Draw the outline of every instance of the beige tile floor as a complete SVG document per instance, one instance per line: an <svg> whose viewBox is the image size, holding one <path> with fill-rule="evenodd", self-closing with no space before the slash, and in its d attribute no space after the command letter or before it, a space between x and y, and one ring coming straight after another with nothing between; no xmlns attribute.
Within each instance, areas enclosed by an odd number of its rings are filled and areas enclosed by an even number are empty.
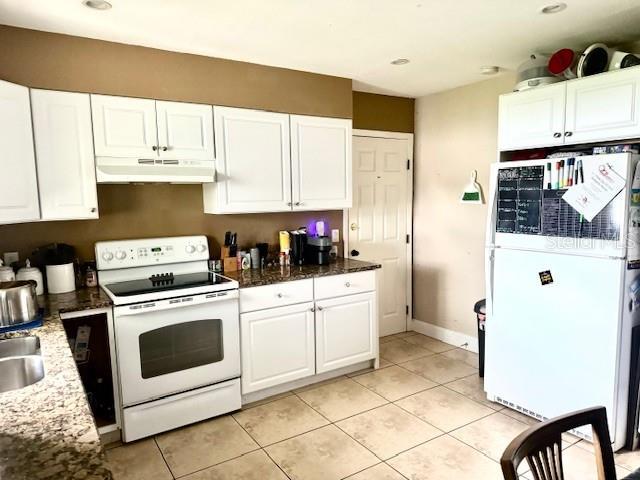
<svg viewBox="0 0 640 480"><path fill-rule="evenodd" d="M477 370L477 355L414 332L380 338L381 368L375 371L371 369L299 389L253 404L238 412L122 446L108 448L107 455L116 480L287 480L403 480L502 479L498 461L506 445L516 436L536 421L487 400ZM566 480L596 480L594 457L591 445L570 435L564 436ZM620 478L640 466L640 452L616 453L616 462ZM528 478L524 467L522 479Z"/></svg>

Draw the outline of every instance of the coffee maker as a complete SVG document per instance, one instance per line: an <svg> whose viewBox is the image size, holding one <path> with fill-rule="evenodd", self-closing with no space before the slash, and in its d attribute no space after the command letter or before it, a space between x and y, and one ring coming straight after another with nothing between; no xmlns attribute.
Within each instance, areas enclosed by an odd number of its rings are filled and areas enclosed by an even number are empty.
<svg viewBox="0 0 640 480"><path fill-rule="evenodd" d="M328 265L330 262L330 255L332 244L331 239L327 236L317 236L307 238L306 257L307 264L322 265Z"/></svg>

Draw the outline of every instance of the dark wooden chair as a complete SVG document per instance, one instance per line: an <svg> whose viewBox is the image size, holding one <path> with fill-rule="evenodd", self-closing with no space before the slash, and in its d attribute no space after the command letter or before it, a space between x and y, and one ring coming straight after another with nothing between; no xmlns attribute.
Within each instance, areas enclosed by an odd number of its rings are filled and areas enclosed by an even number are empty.
<svg viewBox="0 0 640 480"><path fill-rule="evenodd" d="M606 409L602 407L594 407L565 415L543 422L528 429L518 436L508 445L501 458L501 466L505 480L518 480L517 469L521 462L526 459L534 480L564 480L561 436L563 432L586 425L591 425L593 430L593 441L599 480L616 480L614 458L607 424Z"/></svg>

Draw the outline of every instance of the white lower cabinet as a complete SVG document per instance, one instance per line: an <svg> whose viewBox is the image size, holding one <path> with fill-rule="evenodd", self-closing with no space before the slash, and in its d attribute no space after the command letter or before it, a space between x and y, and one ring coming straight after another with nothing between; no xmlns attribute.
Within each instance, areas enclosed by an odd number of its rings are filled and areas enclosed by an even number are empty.
<svg viewBox="0 0 640 480"><path fill-rule="evenodd" d="M365 293L323 300L316 302L316 373L322 373L371 359L375 358L377 337L375 292Z"/></svg>
<svg viewBox="0 0 640 480"><path fill-rule="evenodd" d="M242 362L242 393L246 394L315 374L315 344L313 302L299 304L240 314Z"/></svg>

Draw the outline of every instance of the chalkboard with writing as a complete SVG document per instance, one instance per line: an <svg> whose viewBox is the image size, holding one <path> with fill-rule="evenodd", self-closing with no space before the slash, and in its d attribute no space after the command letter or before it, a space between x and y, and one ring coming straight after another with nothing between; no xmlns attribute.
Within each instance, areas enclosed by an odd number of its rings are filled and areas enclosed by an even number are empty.
<svg viewBox="0 0 640 480"><path fill-rule="evenodd" d="M503 168L498 171L498 191L496 232L506 233L525 234L560 237L612 240L618 240L620 236L620 226L617 221L615 203L611 202L590 222L582 219L577 211L561 198L567 189L544 189L544 165L535 166Z"/></svg>
<svg viewBox="0 0 640 480"><path fill-rule="evenodd" d="M544 166L530 166L500 169L498 175L498 198L496 231L505 233L536 234L541 233L541 219L542 195L544 172Z"/></svg>

